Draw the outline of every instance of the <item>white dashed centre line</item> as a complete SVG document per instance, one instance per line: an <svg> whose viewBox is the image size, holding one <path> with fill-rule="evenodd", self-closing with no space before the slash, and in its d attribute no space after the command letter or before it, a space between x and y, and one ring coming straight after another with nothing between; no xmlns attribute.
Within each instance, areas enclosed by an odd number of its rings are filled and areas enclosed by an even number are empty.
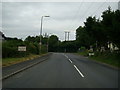
<svg viewBox="0 0 120 90"><path fill-rule="evenodd" d="M75 64L74 66L75 68L82 77L84 77L84 76L76 66Z"/></svg>
<svg viewBox="0 0 120 90"><path fill-rule="evenodd" d="M69 57L67 55L63 55L67 58Z"/></svg>
<svg viewBox="0 0 120 90"><path fill-rule="evenodd" d="M69 57L67 56L66 56L67 58Z"/></svg>
<svg viewBox="0 0 120 90"><path fill-rule="evenodd" d="M81 76L81 77L85 77L84 76L77 67L75 64L74 66L77 71ZM68 56L64 54L65 57L69 59L68 60L71 62L69 63L73 63L71 59L70 60Z"/></svg>
<svg viewBox="0 0 120 90"><path fill-rule="evenodd" d="M72 60L69 59L69 60L72 64Z"/></svg>

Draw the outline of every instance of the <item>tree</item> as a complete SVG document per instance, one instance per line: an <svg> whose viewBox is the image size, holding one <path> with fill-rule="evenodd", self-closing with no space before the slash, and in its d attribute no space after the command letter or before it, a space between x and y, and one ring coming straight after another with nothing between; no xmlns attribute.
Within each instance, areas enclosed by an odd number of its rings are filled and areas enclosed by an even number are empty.
<svg viewBox="0 0 120 90"><path fill-rule="evenodd" d="M79 48L83 46L86 46L84 47L89 48L90 44L90 40L91 41L89 36L85 29L85 27L81 27L80 25L80 27L76 29L76 38L77 46L79 46Z"/></svg>
<svg viewBox="0 0 120 90"><path fill-rule="evenodd" d="M107 38L108 36L109 42L111 42L117 46L119 49L120 47L120 17L119 19L120 15L120 10L112 11L111 12L111 8L109 6L108 10L104 11L102 17L103 18L102 23L104 26L105 31Z"/></svg>
<svg viewBox="0 0 120 90"><path fill-rule="evenodd" d="M85 30L88 35L90 43L90 45L94 45L97 40L96 41L95 30L94 28L96 23L96 18L94 17L88 17L86 20L86 22L84 22L85 26L84 25L85 29Z"/></svg>
<svg viewBox="0 0 120 90"><path fill-rule="evenodd" d="M80 27L76 29L76 40L78 45L79 43L79 46L83 46L88 47L91 45L94 47L97 47L95 48L99 49L103 46L106 48L104 49L108 49L108 42L111 42L112 43L119 48L120 48L120 17L119 19L120 15L120 11L119 10L113 11L112 12L110 7L109 6L108 10L104 11L102 17L103 19L101 20L97 19L94 17L88 17L84 23L85 24L84 27L81 27L80 25Z"/></svg>
<svg viewBox="0 0 120 90"><path fill-rule="evenodd" d="M14 38L6 37L6 40L2 42L2 56L3 58L10 57L18 57L23 56L24 53L20 54L18 51L18 46L23 45L24 45L24 42L20 39Z"/></svg>
<svg viewBox="0 0 120 90"><path fill-rule="evenodd" d="M55 35L51 35L49 38L49 51L55 52L59 51L57 50L58 48L58 43L59 41L57 36Z"/></svg>

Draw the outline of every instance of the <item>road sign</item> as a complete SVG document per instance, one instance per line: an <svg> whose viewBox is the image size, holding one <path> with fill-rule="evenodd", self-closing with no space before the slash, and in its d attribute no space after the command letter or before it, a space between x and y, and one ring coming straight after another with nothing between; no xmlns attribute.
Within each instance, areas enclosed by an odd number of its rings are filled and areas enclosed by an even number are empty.
<svg viewBox="0 0 120 90"><path fill-rule="evenodd" d="M18 51L26 51L26 46L18 46Z"/></svg>

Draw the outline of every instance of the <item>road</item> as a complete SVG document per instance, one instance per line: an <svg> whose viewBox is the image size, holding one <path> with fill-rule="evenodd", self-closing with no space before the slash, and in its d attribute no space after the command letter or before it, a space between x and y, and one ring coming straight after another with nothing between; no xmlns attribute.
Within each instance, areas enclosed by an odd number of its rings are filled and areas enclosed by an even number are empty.
<svg viewBox="0 0 120 90"><path fill-rule="evenodd" d="M30 68L15 75L7 79L3 80L3 88L118 88L118 70L102 65L90 60L89 61L87 57L84 57L79 55L68 53L53 53L45 61L38 64Z"/></svg>

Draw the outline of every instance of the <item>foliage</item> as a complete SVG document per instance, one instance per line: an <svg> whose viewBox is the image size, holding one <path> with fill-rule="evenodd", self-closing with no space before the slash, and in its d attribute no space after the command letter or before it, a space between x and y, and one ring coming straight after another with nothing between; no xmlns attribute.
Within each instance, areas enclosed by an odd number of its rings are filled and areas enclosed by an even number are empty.
<svg viewBox="0 0 120 90"><path fill-rule="evenodd" d="M11 39L10 41L10 39L3 42L2 43L2 56L3 58L8 57L14 57L21 56L25 53L22 54L19 54L18 50L17 49L19 48L16 48L20 45L24 45L23 41L19 39L13 39L15 38Z"/></svg>
<svg viewBox="0 0 120 90"><path fill-rule="evenodd" d="M39 40L39 36L33 37L29 36L24 40L26 41L24 41L20 39L15 38L11 38L7 37L5 40L5 41L2 42L2 56L3 58L12 57L21 57L31 54L39 54L40 49ZM43 41L42 47L42 51L41 49L42 53L46 53L47 51L47 49L45 48L47 48L45 44L48 42L43 39L47 39L42 37L42 43ZM26 46L27 51L26 52L22 52L18 51L18 46Z"/></svg>
<svg viewBox="0 0 120 90"><path fill-rule="evenodd" d="M58 50L59 41L57 36L55 35L51 35L49 38L48 44L49 42L49 48L48 46L49 50L49 51L53 52L57 52Z"/></svg>
<svg viewBox="0 0 120 90"><path fill-rule="evenodd" d="M77 45L81 47L82 46L83 46L87 48L89 48L91 42L91 38L89 38L89 36L85 29L85 28L80 26L76 31L76 39Z"/></svg>
<svg viewBox="0 0 120 90"><path fill-rule="evenodd" d="M46 53L48 49L49 52L77 52L81 47L85 47L85 49L90 49L90 45L91 46L97 51L97 50L99 51L101 47L103 47L104 46L107 51L108 49L108 42L111 43L112 43L119 48L120 48L120 12L119 10L113 11L112 12L110 8L107 9L109 10L104 11L102 15L102 20L96 19L96 17L88 17L84 23L84 27L80 26L76 29L76 40L70 41L62 41L62 43L56 35L51 35L49 38L46 33L45 36L41 36L42 46L41 53ZM40 54L40 36L28 36L24 41L20 39L15 38L11 38L3 36L5 37L5 41L3 41L2 46L3 58L8 57L21 57L25 55L34 54ZM19 47L17 46L26 46L27 48L27 52L18 52L17 48Z"/></svg>
<svg viewBox="0 0 120 90"><path fill-rule="evenodd" d="M112 52L112 53L108 51L102 53L98 52L95 52L95 56L90 57L91 59L96 60L100 62L101 62L112 65L113 66L119 67L120 69L119 59L120 61L120 54L115 52Z"/></svg>
<svg viewBox="0 0 120 90"><path fill-rule="evenodd" d="M103 24L104 25L106 32L107 35L110 42L115 43L113 44L117 45L118 48L120 48L120 17L119 19L120 15L120 10L113 11L112 12L110 8L104 12L103 13L102 17L103 17L102 25Z"/></svg>
<svg viewBox="0 0 120 90"><path fill-rule="evenodd" d="M82 46L84 46L89 49L90 47L91 46L97 50L101 50L100 49L103 45L107 51L108 49L108 42L111 43L112 43L119 48L120 48L120 21L119 16L120 18L120 12L119 10L113 11L112 12L109 6L108 10L104 11L102 15L103 20L102 18L102 20L96 19L96 17L89 17L85 20L87 21L83 23L86 25L82 27L80 25L80 27L76 29L76 41L79 46L79 48Z"/></svg>

